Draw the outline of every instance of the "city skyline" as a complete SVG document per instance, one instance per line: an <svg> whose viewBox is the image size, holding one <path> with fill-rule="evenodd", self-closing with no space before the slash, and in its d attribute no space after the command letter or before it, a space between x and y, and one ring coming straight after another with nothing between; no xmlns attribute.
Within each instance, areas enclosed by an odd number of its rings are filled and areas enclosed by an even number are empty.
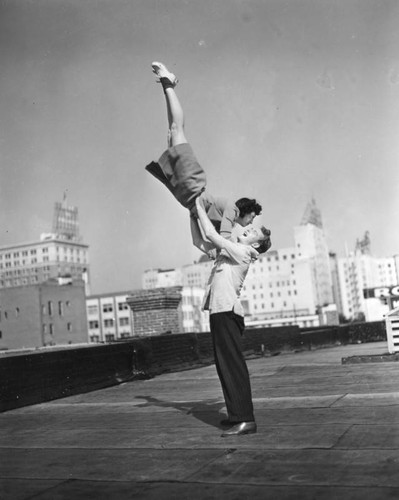
<svg viewBox="0 0 399 500"><path fill-rule="evenodd" d="M211 1L198 5L192 0L148 1L80 2L69 0L61 3L47 1L4 3L0 6L0 58L3 70L0 91L2 154L0 202L0 247L38 239L40 233L50 232L53 206L67 192L69 204L79 208L80 232L90 251L93 293L139 288L142 272L149 268L177 267L198 259L200 254L192 248L187 213L171 196L169 192L144 171L144 165L158 158L166 144L166 116L162 93L151 73L151 60L163 60L179 77L178 94L185 110L187 135L207 173L210 192L235 199L241 196L256 197L264 207L262 222L272 230L273 249L293 246L292 227L299 225L308 201L314 198L321 212L330 250L341 255L369 230L373 255L389 256L399 252L399 236L393 229L398 219L398 152L395 139L399 128L399 61L397 57L399 8L395 1L309 1Z"/></svg>

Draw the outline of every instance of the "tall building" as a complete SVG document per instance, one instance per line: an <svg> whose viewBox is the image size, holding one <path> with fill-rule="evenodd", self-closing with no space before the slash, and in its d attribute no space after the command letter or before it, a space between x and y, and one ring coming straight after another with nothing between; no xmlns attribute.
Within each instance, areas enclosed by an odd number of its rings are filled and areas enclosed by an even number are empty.
<svg viewBox="0 0 399 500"><path fill-rule="evenodd" d="M338 269L339 279L342 301L342 313L347 320L365 320L370 321L383 319L384 315L388 312L388 305L383 301L378 298L368 298L364 296L364 290L380 287L391 287L399 284L398 275L398 261L397 256L391 257L376 257L372 255L369 235L367 232L363 239L356 242L355 250L351 252L346 252L346 256L338 259Z"/></svg>
<svg viewBox="0 0 399 500"><path fill-rule="evenodd" d="M333 296L333 285L330 264L330 257L323 229L321 215L313 199L307 206L299 226L294 227L294 247L269 251L265 254L261 254L258 260L252 265L248 274L243 288L242 301L248 316L247 322L248 326L276 326L294 324L304 327L326 324L336 324L339 320Z"/></svg>
<svg viewBox="0 0 399 500"><path fill-rule="evenodd" d="M40 284L33 284L29 286L16 286L0 289L0 349L11 349L34 348L53 345L61 345L81 343L87 343L87 325L85 303L85 293L84 282L80 280L51 279Z"/></svg>
<svg viewBox="0 0 399 500"><path fill-rule="evenodd" d="M339 271L338 258L336 253L331 252L329 253L330 259L330 265L332 284L333 301L336 305L338 313L342 315L343 313L342 296L342 292L339 279Z"/></svg>
<svg viewBox="0 0 399 500"><path fill-rule="evenodd" d="M94 343L99 342L110 342L118 339L130 337L134 335L134 325L133 314L126 302L126 298L130 295L130 292L118 292L111 294L107 294L91 295L86 298L87 317L89 337L89 341Z"/></svg>
<svg viewBox="0 0 399 500"><path fill-rule="evenodd" d="M313 290L312 294L314 299L316 308L320 308L333 303L333 293L329 252L322 224L321 215L313 198L307 206L300 226L295 227L294 232L296 259L298 263L298 271L302 264L309 268L311 281Z"/></svg>
<svg viewBox="0 0 399 500"><path fill-rule="evenodd" d="M90 292L90 281L88 245L82 243L79 233L78 216L77 207L67 207L65 197L63 202L55 204L53 227L54 232L41 235L40 240L36 241L11 245L0 247L0 289L14 287L40 284L52 278L66 277L64 278L81 279L85 282L86 293Z"/></svg>

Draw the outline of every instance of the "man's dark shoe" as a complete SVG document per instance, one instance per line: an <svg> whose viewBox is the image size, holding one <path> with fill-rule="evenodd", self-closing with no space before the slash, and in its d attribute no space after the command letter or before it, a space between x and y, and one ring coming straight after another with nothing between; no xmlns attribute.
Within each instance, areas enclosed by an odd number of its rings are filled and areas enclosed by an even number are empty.
<svg viewBox="0 0 399 500"><path fill-rule="evenodd" d="M221 437L238 436L240 435L256 433L257 431L257 427L256 423L254 421L250 422L242 422L238 424L233 426L232 428L227 430L222 433Z"/></svg>

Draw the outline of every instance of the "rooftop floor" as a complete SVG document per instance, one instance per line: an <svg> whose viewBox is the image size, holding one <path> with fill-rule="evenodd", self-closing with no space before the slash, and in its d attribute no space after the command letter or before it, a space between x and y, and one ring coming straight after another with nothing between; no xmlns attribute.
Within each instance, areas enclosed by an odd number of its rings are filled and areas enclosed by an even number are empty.
<svg viewBox="0 0 399 500"><path fill-rule="evenodd" d="M258 427L258 434L221 439L220 419L224 417L224 403L214 366L167 374L149 380L127 383L107 389L19 409L0 414L0 500L117 499L229 499L354 500L399 498L399 363L383 363L341 364L342 357L386 353L386 342L360 345L351 345L248 360Z"/></svg>

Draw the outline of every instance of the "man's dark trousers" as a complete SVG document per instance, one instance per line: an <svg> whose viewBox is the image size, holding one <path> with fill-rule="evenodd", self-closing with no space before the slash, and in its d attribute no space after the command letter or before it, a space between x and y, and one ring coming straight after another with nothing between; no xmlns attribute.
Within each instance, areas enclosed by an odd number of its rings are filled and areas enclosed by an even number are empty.
<svg viewBox="0 0 399 500"><path fill-rule="evenodd" d="M216 369L221 383L227 409L229 420L232 422L243 422L254 421L252 397L249 375L245 359L242 353L241 344L241 337L245 328L243 317L236 314L232 311L216 313L210 315L210 326L213 342Z"/></svg>

